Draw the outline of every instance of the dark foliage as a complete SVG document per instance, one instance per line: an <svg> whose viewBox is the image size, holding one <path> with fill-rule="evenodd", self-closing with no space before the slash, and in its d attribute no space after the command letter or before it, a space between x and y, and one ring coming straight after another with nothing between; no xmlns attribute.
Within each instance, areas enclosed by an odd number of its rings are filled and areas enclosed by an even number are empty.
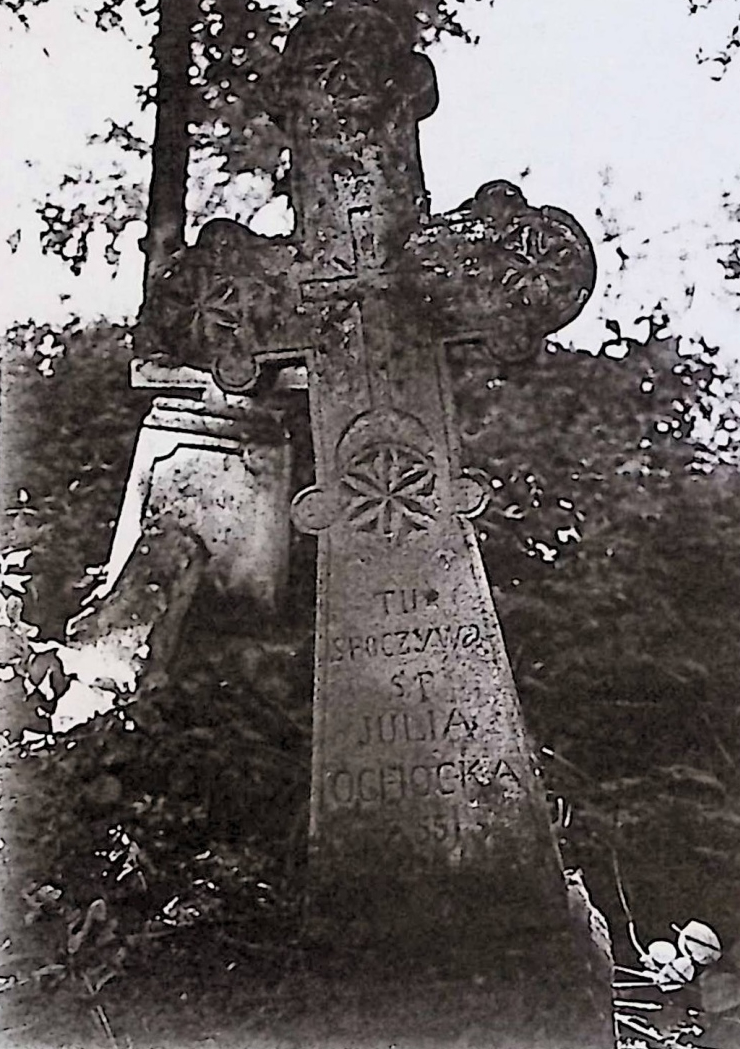
<svg viewBox="0 0 740 1049"><path fill-rule="evenodd" d="M132 391L128 384L129 341L124 328L97 328L81 331L72 328L61 336L67 352L53 359L54 377L43 374L44 346L55 340L50 329L27 326L13 329L6 338L3 369L5 467L3 473L5 517L3 544L19 548L32 541L34 583L26 608L27 619L40 625L45 635L59 636L66 619L79 604L86 567L102 563L106 557L133 449L135 432L149 402L149 394Z"/></svg>
<svg viewBox="0 0 740 1049"><path fill-rule="evenodd" d="M6 932L15 930L24 948L22 961L13 953L0 957L3 970L55 984L61 981L97 986L119 971L134 951L138 957L177 931L179 943L193 925L214 930L220 944L251 938L274 940L294 935L300 915L310 761L310 703L313 636L313 557L311 541L295 538L290 605L281 621L254 637L248 610L225 605L222 595L202 590L185 625L170 684L141 696L134 709L111 712L55 741L33 709L44 704L43 688L32 690L54 666L53 657L33 658L26 629L0 627L1 663L13 664L21 674L1 684L3 716L3 868L2 887ZM4 446L10 450L5 481L6 528L3 549L33 548L27 567L34 577L24 601L23 619L41 625L41 637L58 636L87 588L84 566L105 560L138 426L151 395L131 392L127 384L128 337L122 328L61 333L64 356L53 358L54 375L39 373L49 359L52 331L32 326L12 332L4 351ZM311 480L312 464L303 397L284 405L298 444L296 484Z"/></svg>
<svg viewBox="0 0 740 1049"><path fill-rule="evenodd" d="M739 478L730 457L688 437L697 420L711 414L709 390L718 373L711 354L702 360L678 356L673 343L656 341L646 347L633 347L625 360L561 353L544 355L534 369L500 384L483 363L459 377L458 386L468 461L496 480L491 503L480 524L484 549L528 723L539 742L555 752L546 762L552 790L569 798L577 812L566 845L566 858L584 866L617 928L623 919L614 890L612 850L617 852L641 928L656 935L697 908L729 936L737 936L736 850L740 724L735 685L740 619L734 597L740 584ZM736 423L719 410L718 424L732 430Z"/></svg>
<svg viewBox="0 0 740 1049"><path fill-rule="evenodd" d="M680 358L671 344L657 341L619 361L562 352L544 354L529 371L502 377L489 359L458 361L453 367L467 462L487 476L492 500L478 527L530 729L553 757L543 756L549 789L571 804L574 818L564 837L566 860L584 866L591 888L618 930L624 923L614 884L615 853L642 937L664 935L669 924L697 915L713 924L729 943L737 936L738 712L736 699L740 530L737 474L717 452L686 437L718 371L712 361ZM295 547L291 605L281 623L256 632L204 591L190 614L170 685L141 696L135 705L80 727L56 744L7 750L4 805L14 880L5 884L39 940L24 964L50 982L77 977L97 986L135 958L212 934L219 943L290 943L299 928L309 769L313 578L312 545L301 540ZM36 370L45 330L17 332L6 362L6 394L10 393L12 446L7 547L32 547L28 568L34 578L23 615L53 635L78 605L85 564L104 561L138 424L149 398L127 389L127 333L103 328L71 334L50 378ZM312 471L304 407L292 406L301 487ZM4 700L19 730L31 710L15 678Z"/></svg>

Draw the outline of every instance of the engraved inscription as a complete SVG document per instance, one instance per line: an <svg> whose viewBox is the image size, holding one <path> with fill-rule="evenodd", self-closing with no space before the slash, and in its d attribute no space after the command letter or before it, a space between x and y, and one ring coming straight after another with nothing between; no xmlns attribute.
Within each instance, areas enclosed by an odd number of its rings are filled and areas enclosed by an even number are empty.
<svg viewBox="0 0 740 1049"><path fill-rule="evenodd" d="M358 769L347 767L325 769L325 799L332 807L361 806L393 806L405 801L433 797L457 797L476 805L480 790L498 783L503 793L520 787L520 778L504 759L493 762L482 757L413 764L398 762L363 766Z"/></svg>
<svg viewBox="0 0 740 1049"><path fill-rule="evenodd" d="M384 616L410 614L426 607L436 607L440 598L439 592L432 587L422 588L412 587L410 588L393 588L375 592L373 595L382 611Z"/></svg>
<svg viewBox="0 0 740 1049"><path fill-rule="evenodd" d="M387 846L412 844L419 846L429 845L434 843L449 848L454 848L461 838L461 830L457 806L451 806L449 815L438 813L423 816L414 821L404 822L390 822L384 826L384 839Z"/></svg>
<svg viewBox="0 0 740 1049"><path fill-rule="evenodd" d="M422 702L428 702L432 697L433 690L434 672L427 670L422 670L412 675L407 675L404 670L400 670L391 676L391 684L394 695L400 699L416 699Z"/></svg>
<svg viewBox="0 0 740 1049"><path fill-rule="evenodd" d="M474 740L478 725L475 716L465 714L457 707L453 707L446 715L430 708L418 713L390 710L377 715L363 715L361 731L357 739L357 745L361 747L370 746L425 742Z"/></svg>
<svg viewBox="0 0 740 1049"><path fill-rule="evenodd" d="M403 656L470 649L480 641L491 641L482 626L476 623L464 623L459 625L441 624L407 630L385 631L377 634L337 636L330 640L330 661L336 663L345 659L352 660L381 657L392 659Z"/></svg>

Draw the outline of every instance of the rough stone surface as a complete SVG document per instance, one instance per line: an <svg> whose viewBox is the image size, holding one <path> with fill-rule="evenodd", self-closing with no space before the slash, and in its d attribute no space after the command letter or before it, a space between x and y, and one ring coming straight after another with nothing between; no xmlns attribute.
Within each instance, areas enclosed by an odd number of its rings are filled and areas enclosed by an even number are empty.
<svg viewBox="0 0 740 1049"><path fill-rule="evenodd" d="M514 1044L513 1011L520 1014L519 1029L548 1031L541 1044L555 1044L552 1023L568 1001L568 1046L611 1045L609 968L593 962L589 924L573 917L491 595L469 518L484 506L485 491L461 469L447 366L448 354L482 350L507 367L528 360L549 333L575 317L593 288L594 265L590 242L573 218L554 208L533 209L510 183L491 182L449 216L429 216L418 150L417 122L436 107L436 84L430 61L411 50L411 35L378 4L357 2L305 17L289 37L283 58L284 122L292 143L296 233L272 242L228 221L210 222L150 296L146 324L149 353L162 356L170 340L179 363L210 369L223 390L253 389L262 363L307 359L317 484L295 497L292 516L299 529L318 535L318 592L311 825L312 898L309 927L317 942L339 951L342 967L377 958L382 969L485 979L495 972L498 983L482 1008L490 1017L500 1005L502 1044Z"/></svg>
<svg viewBox="0 0 740 1049"><path fill-rule="evenodd" d="M183 527L199 537L209 555L209 574L216 587L229 598L251 607L255 615L274 614L286 587L288 566L291 448L279 412L258 405L244 397L224 397L205 373L182 374L185 369L161 369L153 375L139 368L133 375L135 386L178 387L181 394L157 397L140 430L104 579L94 596L102 599L114 589L148 518L170 513ZM193 387L191 395L182 397L183 387ZM194 394L205 391L207 396L201 401Z"/></svg>
<svg viewBox="0 0 740 1049"><path fill-rule="evenodd" d="M132 699L143 687L164 683L168 666L179 641L180 628L206 564L207 554L198 540L183 530L176 519L164 515L147 523L135 546L124 576L112 594L91 606L67 624L67 644L49 642L46 647L56 655L68 680L51 720L55 731L62 731L109 709L120 699Z"/></svg>

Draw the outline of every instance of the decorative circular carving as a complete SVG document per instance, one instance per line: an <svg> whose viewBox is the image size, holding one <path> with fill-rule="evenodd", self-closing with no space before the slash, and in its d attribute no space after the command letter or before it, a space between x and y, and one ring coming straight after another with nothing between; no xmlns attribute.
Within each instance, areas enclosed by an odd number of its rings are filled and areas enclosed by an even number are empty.
<svg viewBox="0 0 740 1049"><path fill-rule="evenodd" d="M331 494L319 486L312 486L298 493L294 498L291 504L291 516L294 524L299 531L309 534L317 534L330 526L336 518L336 509Z"/></svg>
<svg viewBox="0 0 740 1049"><path fill-rule="evenodd" d="M391 541L397 541L414 532L426 532L433 523L437 509L435 494L436 484L436 471L431 457L409 445L389 442L367 447L350 459L341 478L341 483L346 499L346 519L358 531L382 536Z"/></svg>
<svg viewBox="0 0 740 1049"><path fill-rule="evenodd" d="M478 477L474 476L473 471L467 471L454 481L452 487L454 503L456 512L462 516L472 518L482 513L488 503L488 495L485 483L485 478L482 474Z"/></svg>
<svg viewBox="0 0 740 1049"><path fill-rule="evenodd" d="M247 349L238 345L228 345L228 349L217 354L213 362L211 369L213 377L217 385L226 393L242 393L249 390L255 385L260 373L259 364Z"/></svg>
<svg viewBox="0 0 740 1049"><path fill-rule="evenodd" d="M383 62L370 64L363 46L363 27L356 21L332 21L324 19L323 31L320 40L320 46L311 57L311 62L307 72L318 86L330 96L342 98L354 98L368 94L369 80L381 83L379 66Z"/></svg>
<svg viewBox="0 0 740 1049"><path fill-rule="evenodd" d="M369 3L329 5L307 13L292 32L284 56L282 74L284 101L288 106L304 110L306 93L328 99L346 115L377 115L395 105L409 106L417 120L432 113L437 105L436 82L433 67L427 58L414 52L415 30L406 13L397 9L384 10L373 0ZM311 109L311 117L316 118L315 110Z"/></svg>
<svg viewBox="0 0 740 1049"><path fill-rule="evenodd" d="M567 324L578 315L593 289L596 275L593 251L586 233L573 217L563 210L550 207L534 208L529 205L518 187L505 180L497 180L480 186L470 207L471 216L493 224L496 234L496 247L505 252L507 267L503 279L511 303L521 306L531 316L532 335L543 335Z"/></svg>
<svg viewBox="0 0 740 1049"><path fill-rule="evenodd" d="M570 214L555 208L531 208L518 188L504 179L482 185L474 197L455 210L435 218L427 227L411 235L403 248L411 266L420 268L426 301L437 308L436 329L467 330L466 342L485 346L492 357L507 363L523 362L536 353L546 335L558 330L577 317L594 288L596 273L595 257L587 234Z"/></svg>
<svg viewBox="0 0 740 1049"><path fill-rule="evenodd" d="M151 356L166 356L176 363L211 370L218 385L227 392L243 393L253 388L259 375L259 363L254 356L266 349L290 311L290 283L287 275L294 258L293 252L281 244L277 245L228 220L214 220L203 227L195 247L184 249L168 271L159 276L153 283L140 319L137 350Z"/></svg>
<svg viewBox="0 0 740 1049"><path fill-rule="evenodd" d="M156 280L140 317L137 350L141 355L166 356L174 363L205 369L212 367L214 355L229 359L238 358L242 318L241 304L234 280L214 272L209 260L195 262L191 253L194 249L188 249L170 271Z"/></svg>
<svg viewBox="0 0 740 1049"><path fill-rule="evenodd" d="M162 311L159 321L160 328L168 328L178 339L182 339L190 346L211 346L226 338L233 337L240 323L240 306L233 280L216 276L204 266L191 265L182 268L182 272L163 285L159 306Z"/></svg>

